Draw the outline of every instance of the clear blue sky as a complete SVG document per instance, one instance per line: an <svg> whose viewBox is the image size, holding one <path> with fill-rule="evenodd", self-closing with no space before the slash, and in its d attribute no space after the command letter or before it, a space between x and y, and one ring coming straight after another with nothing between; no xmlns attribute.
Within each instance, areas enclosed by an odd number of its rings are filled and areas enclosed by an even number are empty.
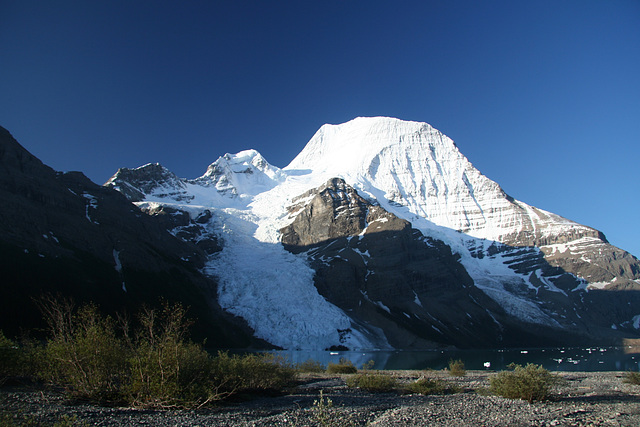
<svg viewBox="0 0 640 427"><path fill-rule="evenodd" d="M134 1L1 0L0 4L0 121L27 149L57 170L79 170L101 184L120 167L132 167L158 161L182 177L195 178L220 155L255 147L275 166L286 166L323 123L341 123L358 116L382 115L428 122L455 140L462 152L488 177L498 182L511 196L603 231L611 242L640 257L640 0L431 1Z"/></svg>

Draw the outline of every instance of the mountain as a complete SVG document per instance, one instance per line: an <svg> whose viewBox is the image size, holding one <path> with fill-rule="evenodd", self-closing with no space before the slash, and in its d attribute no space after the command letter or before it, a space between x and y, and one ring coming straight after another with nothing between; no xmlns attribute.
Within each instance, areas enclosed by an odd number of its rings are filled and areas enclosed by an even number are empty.
<svg viewBox="0 0 640 427"><path fill-rule="evenodd" d="M426 348L453 345L461 347L611 343L639 335L640 262L632 255L609 244L602 232L515 200L471 165L450 139L428 124L377 117L358 118L341 125L323 125L289 166L280 169L269 164L258 152L251 150L219 157L199 179L180 179L160 165L148 165L135 169L121 169L104 185L119 191L146 213L162 222L170 233L206 252L203 274L218 280L217 299L224 310L246 320L258 337L283 348Z"/></svg>
<svg viewBox="0 0 640 427"><path fill-rule="evenodd" d="M209 345L223 347L242 347L261 344L252 338L252 332L243 321L224 312L217 303L217 282L199 272L208 258L208 248L174 236L167 232L165 223L143 214L119 192L93 183L79 172L64 173L56 172L27 151L5 129L0 128L0 249L0 270L3 274L0 289L0 328L9 336L19 334L21 330L42 327L41 317L33 300L46 293L74 298L76 302L93 301L110 314L124 310L135 312L143 305L156 306L161 299L189 306L189 315L198 319L195 338L209 338ZM179 215L174 219L188 227L191 220Z"/></svg>

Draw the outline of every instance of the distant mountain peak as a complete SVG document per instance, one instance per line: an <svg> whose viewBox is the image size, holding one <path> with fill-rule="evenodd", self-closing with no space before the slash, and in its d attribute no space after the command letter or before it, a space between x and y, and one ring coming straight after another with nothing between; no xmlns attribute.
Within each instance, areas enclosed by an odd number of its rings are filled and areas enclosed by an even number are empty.
<svg viewBox="0 0 640 427"><path fill-rule="evenodd" d="M153 194L159 197L168 197L183 194L186 187L183 181L165 167L158 163L150 163L133 169L127 168L120 168L104 185L115 189L119 191L132 201L143 201L149 194Z"/></svg>
<svg viewBox="0 0 640 427"><path fill-rule="evenodd" d="M203 176L193 181L200 185L215 187L219 192L234 195L253 195L272 188L285 178L280 169L268 163L264 157L256 150L250 149L233 154L228 153L222 156L210 165Z"/></svg>

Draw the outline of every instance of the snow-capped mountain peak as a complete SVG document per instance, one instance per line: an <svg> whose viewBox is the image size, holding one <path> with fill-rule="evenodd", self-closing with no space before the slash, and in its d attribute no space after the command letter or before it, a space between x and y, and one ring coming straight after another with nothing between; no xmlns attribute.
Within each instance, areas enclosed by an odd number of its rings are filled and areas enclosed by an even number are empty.
<svg viewBox="0 0 640 427"><path fill-rule="evenodd" d="M324 172L336 174L348 172L365 172L374 157L382 151L392 146L400 144L410 135L435 133L442 134L426 123L406 121L387 117L359 117L346 123L337 125L325 124L320 128L303 149L284 170L301 169L312 169L315 173Z"/></svg>
<svg viewBox="0 0 640 427"><path fill-rule="evenodd" d="M475 237L513 243L513 239L539 240L551 233L570 228L594 235L593 230L547 212L533 208L506 195L499 185L479 172L459 150L452 140L428 124L385 117L361 117L340 125L324 125L312 138L302 151L284 170L308 169L313 171L320 183L334 176L342 177L356 188L392 204L406 207L410 214L419 216L437 225L464 232Z"/></svg>
<svg viewBox="0 0 640 427"><path fill-rule="evenodd" d="M269 164L260 153L255 150L251 149L234 154L227 153L219 158L209 166L205 174L193 182L206 186L214 186L219 192L237 195L254 195L272 188L284 179L284 175L280 169Z"/></svg>
<svg viewBox="0 0 640 427"><path fill-rule="evenodd" d="M121 168L103 185L116 189L133 201L140 201L151 195L161 198L172 197L177 197L185 192L186 185L183 180L179 178L173 173L159 163L150 163L133 169L127 168Z"/></svg>
<svg viewBox="0 0 640 427"><path fill-rule="evenodd" d="M566 304L571 305L577 293L587 290L587 282L614 283L632 287L640 283L640 266L635 258L608 244L600 232L508 197L498 184L480 173L458 149L452 140L428 124L385 117L360 117L341 125L323 125L288 166L282 169L272 166L254 149L222 156L212 163L203 176L190 180L180 179L158 168L158 174L147 173L146 169L119 171L108 183L145 209L168 204L204 221L198 222L199 236L207 235L221 242L222 250L211 255L204 272L218 279L218 302L228 311L245 319L259 337L286 348L326 348L341 342L352 348L387 348L391 342L381 329L390 325L372 313L379 308L391 316L410 318L414 309L417 332L428 325L442 337L459 334L457 324L436 319L434 311L419 317L416 306L427 309L418 296L430 298L429 289L463 289L469 281L493 302L481 305L477 296L464 300L470 311L500 326L495 339L500 338L501 330L521 323L554 328L574 327L581 314L554 314ZM390 265L384 251L400 240L406 242L399 248L418 247L430 268L423 271L431 284L412 283L424 264L406 272L404 261L395 259L395 269L410 276L386 280ZM310 246L298 248L295 255L282 245L284 229L299 242L309 241L304 233L314 232L313 243L330 245L319 251ZM391 283L411 283L402 292L385 288ZM377 221L379 233L362 233L370 221ZM337 231L328 237L322 233L331 223ZM442 259L449 259L448 273L442 270ZM348 305L357 300L370 308ZM372 253L379 249L379 260L371 260ZM445 309L437 315L451 319ZM387 228L394 223L405 231ZM335 188L327 188L327 183L341 183ZM389 296L404 294L403 301ZM483 315L474 310L482 305ZM359 200L354 206L346 200Z"/></svg>

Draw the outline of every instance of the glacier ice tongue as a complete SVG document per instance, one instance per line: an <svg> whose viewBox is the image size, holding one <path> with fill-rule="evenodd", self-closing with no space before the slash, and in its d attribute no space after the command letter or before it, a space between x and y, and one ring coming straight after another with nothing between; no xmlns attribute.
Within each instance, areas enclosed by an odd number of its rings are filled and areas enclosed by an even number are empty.
<svg viewBox="0 0 640 427"><path fill-rule="evenodd" d="M341 344L353 349L374 348L371 342L362 334L352 327L351 321L345 313L319 295L313 283L314 272L307 264L305 259L288 252L279 243L261 242L253 237L251 231L256 229L257 218L235 210L218 211L224 242L224 249L208 262L205 272L219 278L219 304L230 312L244 318L255 331L257 336L285 349L324 349ZM350 333L340 336L338 331L349 329Z"/></svg>

